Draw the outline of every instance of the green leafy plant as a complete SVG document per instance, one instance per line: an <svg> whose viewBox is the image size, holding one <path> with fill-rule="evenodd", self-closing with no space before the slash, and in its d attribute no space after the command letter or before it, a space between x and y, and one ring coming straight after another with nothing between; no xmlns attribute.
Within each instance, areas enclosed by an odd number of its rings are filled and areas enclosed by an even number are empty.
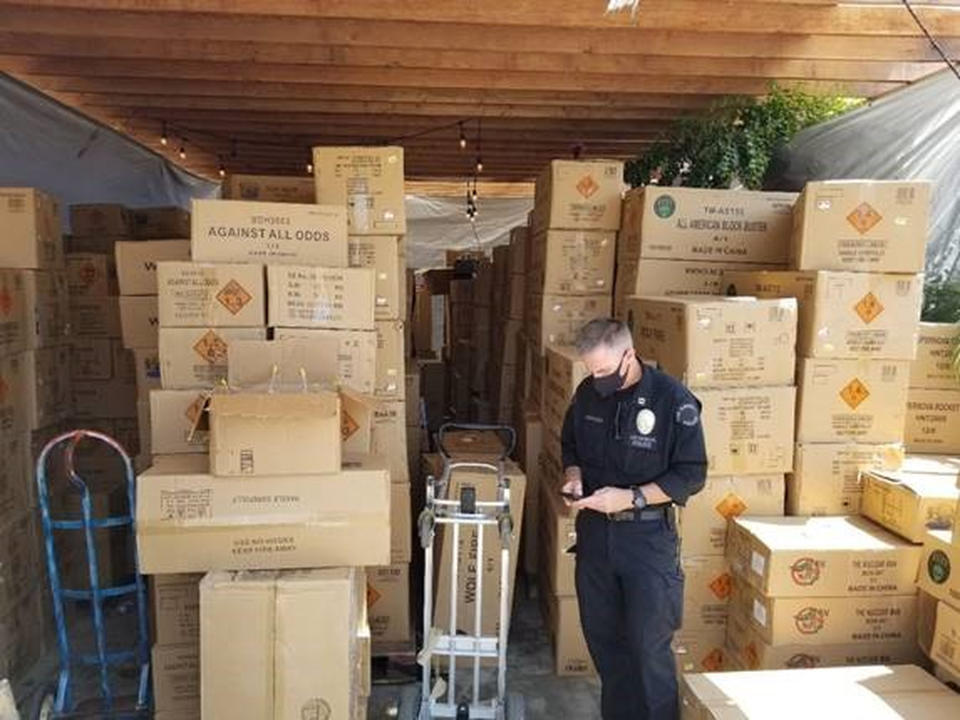
<svg viewBox="0 0 960 720"><path fill-rule="evenodd" d="M705 114L681 119L644 155L626 164L625 180L635 187L656 181L663 185L723 188L730 187L738 182L750 189L760 189L771 159L799 130L833 118L861 105L863 101L835 95L814 95L773 85L769 94L762 98L736 97L717 104Z"/></svg>
<svg viewBox="0 0 960 720"><path fill-rule="evenodd" d="M960 281L932 280L925 284L921 320L928 322L949 323L960 324ZM951 358L954 372L960 379L960 343L956 343L953 348Z"/></svg>

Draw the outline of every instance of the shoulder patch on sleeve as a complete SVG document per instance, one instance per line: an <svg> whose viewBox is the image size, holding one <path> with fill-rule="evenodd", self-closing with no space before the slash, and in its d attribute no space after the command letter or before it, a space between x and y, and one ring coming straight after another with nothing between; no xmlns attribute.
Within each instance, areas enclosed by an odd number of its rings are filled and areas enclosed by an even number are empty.
<svg viewBox="0 0 960 720"><path fill-rule="evenodd" d="M676 409L676 421L680 424L689 427L696 426L700 420L700 412L696 404L691 402L684 402Z"/></svg>

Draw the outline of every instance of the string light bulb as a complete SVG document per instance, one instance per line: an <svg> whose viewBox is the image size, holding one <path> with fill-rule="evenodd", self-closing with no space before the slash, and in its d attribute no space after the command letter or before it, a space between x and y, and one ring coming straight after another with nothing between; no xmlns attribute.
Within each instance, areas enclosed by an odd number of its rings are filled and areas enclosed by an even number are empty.
<svg viewBox="0 0 960 720"><path fill-rule="evenodd" d="M168 146L167 127L165 120L162 124L161 134L160 139L160 144L163 146Z"/></svg>
<svg viewBox="0 0 960 720"><path fill-rule="evenodd" d="M222 162L221 161L219 168L219 175L221 178L225 178L226 174L226 169Z"/></svg>
<svg viewBox="0 0 960 720"><path fill-rule="evenodd" d="M483 164L481 156L478 155L476 161L476 171L478 174L483 172Z"/></svg>
<svg viewBox="0 0 960 720"><path fill-rule="evenodd" d="M186 154L185 145L181 144L178 151L178 155L181 160L187 159L186 158Z"/></svg>
<svg viewBox="0 0 960 720"><path fill-rule="evenodd" d="M313 174L314 168L312 162L308 161L306 165L306 170L307 174Z"/></svg>
<svg viewBox="0 0 960 720"><path fill-rule="evenodd" d="M465 149L467 146L467 139L464 130L462 121L458 124L459 128L459 145L460 149Z"/></svg>

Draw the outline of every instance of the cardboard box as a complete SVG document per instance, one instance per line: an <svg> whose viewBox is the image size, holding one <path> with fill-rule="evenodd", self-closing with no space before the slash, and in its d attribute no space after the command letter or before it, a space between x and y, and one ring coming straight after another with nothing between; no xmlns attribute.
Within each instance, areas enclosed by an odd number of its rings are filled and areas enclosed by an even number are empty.
<svg viewBox="0 0 960 720"><path fill-rule="evenodd" d="M793 473L787 476L786 506L788 515L836 515L859 514L861 501L861 473L870 469L889 470L899 470L904 458L903 446L899 444L817 443L810 444L804 443L796 445Z"/></svg>
<svg viewBox="0 0 960 720"><path fill-rule="evenodd" d="M855 516L834 517L744 517L733 520L728 531L726 553L735 575L766 595L781 597L825 597L910 594L913 590L921 550L866 520Z"/></svg>
<svg viewBox="0 0 960 720"><path fill-rule="evenodd" d="M618 244L618 263L622 265L637 258L655 258L671 260L724 262L743 262L780 265L787 264L793 205L797 196L793 193L787 193L649 186L629 191L625 196L623 218Z"/></svg>
<svg viewBox="0 0 960 720"><path fill-rule="evenodd" d="M132 215L132 227L134 238L142 240L165 239L181 239L191 237L191 213L181 207L171 206L138 208L131 211Z"/></svg>
<svg viewBox="0 0 960 720"><path fill-rule="evenodd" d="M924 181L837 181L808 182L795 207L791 249L793 267L802 270L845 270L867 272L896 272L915 273L923 271L930 209L931 183Z"/></svg>
<svg viewBox="0 0 960 720"><path fill-rule="evenodd" d="M27 346L27 338L26 293L24 285L24 275L23 271L0 269L0 294L5 300L0 306L0 354L5 355L23 351Z"/></svg>
<svg viewBox="0 0 960 720"><path fill-rule="evenodd" d="M329 475L223 478L200 471L169 473L155 466L141 475L138 482L137 527L141 571L145 573L200 572L216 568L241 569L387 565L390 554L390 497L387 471L354 467ZM206 459L200 456L197 460L201 467Z"/></svg>
<svg viewBox="0 0 960 720"><path fill-rule="evenodd" d="M70 298L69 309L69 331L74 337L87 338L121 338L121 327L118 297L111 297L98 297Z"/></svg>
<svg viewBox="0 0 960 720"><path fill-rule="evenodd" d="M86 419L95 418L136 418L137 388L132 380L120 378L103 381L75 381L71 382L72 396L72 411L74 417Z"/></svg>
<svg viewBox="0 0 960 720"><path fill-rule="evenodd" d="M404 340L404 323L400 321L376 321L375 326L377 335L376 376L374 392L377 396L402 398L404 394L404 384L403 380L405 363Z"/></svg>
<svg viewBox="0 0 960 720"><path fill-rule="evenodd" d="M957 652L960 647L960 610L942 602L937 607L936 623L932 651L932 659L946 668L954 675L960 674L960 657ZM960 699L957 704L960 710Z"/></svg>
<svg viewBox="0 0 960 720"><path fill-rule="evenodd" d="M398 147L314 147L313 154L316 202L338 206L346 206L349 233L360 235L403 235L406 231L404 176L404 149Z"/></svg>
<svg viewBox="0 0 960 720"><path fill-rule="evenodd" d="M412 560L413 546L412 516L411 501L411 488L409 482L402 484L394 482L391 486L391 564L408 563Z"/></svg>
<svg viewBox="0 0 960 720"><path fill-rule="evenodd" d="M697 395L702 404L701 419L706 439L709 473L713 475L737 475L755 473L785 473L792 469L793 462L795 387L763 387L698 390Z"/></svg>
<svg viewBox="0 0 960 720"><path fill-rule="evenodd" d="M728 562L723 556L708 556L706 557L687 557L682 560L682 570L684 577L684 601L681 633L707 633L712 631L720 634L726 626L728 607L733 581Z"/></svg>
<svg viewBox="0 0 960 720"><path fill-rule="evenodd" d="M413 364L407 363L404 378L404 392L406 412L406 424L408 427L419 426L421 422L420 365L413 362Z"/></svg>
<svg viewBox="0 0 960 720"><path fill-rule="evenodd" d="M862 443L895 443L903 440L907 400L907 384L909 377L909 361L841 360L825 360L805 359L800 363L797 420L797 442L803 443L856 441Z"/></svg>
<svg viewBox="0 0 960 720"><path fill-rule="evenodd" d="M277 328L274 332L274 340L304 339L308 340L329 339L338 342L338 381L361 393L373 393L375 387L377 363L377 334L375 330L354 330L298 329Z"/></svg>
<svg viewBox="0 0 960 720"><path fill-rule="evenodd" d="M960 457L931 454L914 454L906 453L901 469L906 472L922 474L947 475L960 481Z"/></svg>
<svg viewBox="0 0 960 720"><path fill-rule="evenodd" d="M305 383L310 386L317 385L335 386L339 385L338 366L339 341L330 337L312 337L308 338L287 338L275 340L239 340L232 343L228 356L228 386L234 389L283 390L303 389Z"/></svg>
<svg viewBox="0 0 960 720"><path fill-rule="evenodd" d="M568 345L554 345L546 348L546 369L544 399L542 410L543 420L547 427L557 435L561 433L564 417L576 390L582 381L590 375L575 348Z"/></svg>
<svg viewBox="0 0 960 720"><path fill-rule="evenodd" d="M88 339L77 339L70 344L70 360L69 367L71 379L84 380L107 380L113 377L114 372L113 363L114 353L113 344L115 340L103 338L92 338Z"/></svg>
<svg viewBox="0 0 960 720"><path fill-rule="evenodd" d="M563 596L576 596L575 575L576 517L577 511L567 508L557 488L545 482L539 489L542 514L538 525L528 525L528 535L524 540L529 541L530 535L537 534L541 542L542 552L541 568L546 584L544 588L554 595ZM531 473L526 472L528 479Z"/></svg>
<svg viewBox="0 0 960 720"><path fill-rule="evenodd" d="M529 294L527 312L528 333L531 340L539 349L551 344L570 345L574 343L577 333L581 327L592 319L609 316L612 309L611 297L605 296L568 296Z"/></svg>
<svg viewBox="0 0 960 720"><path fill-rule="evenodd" d="M198 645L200 632L199 584L203 576L198 574L151 575L149 584L151 605L152 637L157 646L189 644Z"/></svg>
<svg viewBox="0 0 960 720"><path fill-rule="evenodd" d="M50 269L64 266L59 214L56 199L34 188L0 187L0 225L3 229L4 240L0 254L0 268Z"/></svg>
<svg viewBox="0 0 960 720"><path fill-rule="evenodd" d="M683 557L720 556L724 554L729 519L741 516L782 516L784 512L784 474L749 474L728 476L709 475L703 489L689 499L686 506L678 509L678 521Z"/></svg>
<svg viewBox="0 0 960 720"><path fill-rule="evenodd" d="M341 421L339 396L335 393L322 391L297 393L216 393L209 399L211 472L217 476L232 477L241 476L312 475L338 472L341 464Z"/></svg>
<svg viewBox="0 0 960 720"><path fill-rule="evenodd" d="M76 204L69 207L70 230L72 235L83 237L99 236L122 237L130 235L132 217L130 212L125 206L118 204Z"/></svg>
<svg viewBox="0 0 960 720"><path fill-rule="evenodd" d="M379 403L374 412L374 421L371 447L373 454L383 457L389 465L390 480L394 483L405 483L409 482L406 452L407 446L404 401L383 401Z"/></svg>
<svg viewBox="0 0 960 720"><path fill-rule="evenodd" d="M154 349L137 349L133 351L135 367L135 379L137 390L138 401L144 401L149 399L150 390L161 389L159 351Z"/></svg>
<svg viewBox="0 0 960 720"><path fill-rule="evenodd" d="M532 246L531 257L534 263L528 270L532 286L540 288L544 294L570 295L610 295L613 287L616 237L614 232L606 232L583 230L546 230L531 237Z"/></svg>
<svg viewBox="0 0 960 720"><path fill-rule="evenodd" d="M313 177L265 175L229 174L222 183L221 190L224 199L267 202L284 202L306 204L315 203L315 182Z"/></svg>
<svg viewBox="0 0 960 720"><path fill-rule="evenodd" d="M347 267L347 245L346 216L344 208L326 204L304 204L194 199L192 211L191 256L195 262L244 263L304 265L317 265L335 268Z"/></svg>
<svg viewBox="0 0 960 720"><path fill-rule="evenodd" d="M725 633L723 629L712 629L703 631L681 631L674 635L673 646L674 657L678 673L683 674L698 672L717 672L728 669L729 664L725 647Z"/></svg>
<svg viewBox="0 0 960 720"><path fill-rule="evenodd" d="M794 381L797 316L797 302L791 298L766 300L747 298L648 298L640 297L627 300L626 322L633 330L635 348L640 356L656 360L658 367L693 388L792 385Z"/></svg>
<svg viewBox="0 0 960 720"><path fill-rule="evenodd" d="M159 342L158 333L160 323L159 316L158 296L123 296L119 297L121 330L124 347L132 349L156 348Z"/></svg>
<svg viewBox="0 0 960 720"><path fill-rule="evenodd" d="M552 160L538 177L535 184L535 204L532 218L534 231L546 228L584 230L616 230L620 227L621 195L624 187L623 176L623 164L618 161L599 161Z"/></svg>
<svg viewBox="0 0 960 720"><path fill-rule="evenodd" d="M922 543L929 530L952 530L960 492L953 477L941 475L926 475L889 471L872 470L864 474L861 513L892 532L914 543Z"/></svg>
<svg viewBox="0 0 960 720"><path fill-rule="evenodd" d="M930 532L925 536L919 568L918 585L920 589L941 601L960 609L960 542L957 542L958 534L954 533L951 538L951 531L936 530Z"/></svg>
<svg viewBox="0 0 960 720"><path fill-rule="evenodd" d="M555 664L554 671L558 677L595 676L596 672L581 627L578 602L575 596L557 596L545 593L542 604L545 622L553 640Z"/></svg>
<svg viewBox="0 0 960 720"><path fill-rule="evenodd" d="M157 276L157 263L163 261L176 261L185 262L190 260L190 242L186 240L155 240L151 241L118 242L115 247L116 267L120 295L158 295Z"/></svg>
<svg viewBox="0 0 960 720"><path fill-rule="evenodd" d="M915 356L917 345L916 329L922 300L923 277L919 275L821 271L794 271L748 272L739 271L724 273L724 282L729 292L766 298L796 297L799 307L798 353L801 357L911 359Z"/></svg>
<svg viewBox="0 0 960 720"><path fill-rule="evenodd" d="M5 357L0 356L0 385L8 390L0 395L0 431L8 432L28 430L25 398L26 394L26 379L27 375L25 354L22 353Z"/></svg>
<svg viewBox="0 0 960 720"><path fill-rule="evenodd" d="M266 336L265 328L160 328L158 341L162 383L165 389L211 388L225 381L228 373L227 361L229 344L235 340L263 340Z"/></svg>
<svg viewBox="0 0 960 720"><path fill-rule="evenodd" d="M268 307L268 324L275 327L324 327L332 329L374 329L374 273L371 269L353 268L326 268L290 265L272 265L267 267Z"/></svg>
<svg viewBox="0 0 960 720"><path fill-rule="evenodd" d="M960 389L960 374L953 364L953 357L960 339L960 325L952 323L936 323L920 322L918 329L917 355L911 366L910 388L919 388L955 390Z"/></svg>
<svg viewBox="0 0 960 720"><path fill-rule="evenodd" d="M916 388L909 388L907 395L905 434L904 440L908 451L921 453L952 454L960 453L960 389L953 390Z"/></svg>
<svg viewBox="0 0 960 720"><path fill-rule="evenodd" d="M33 430L55 424L66 419L71 414L71 407L70 346L60 346L27 351L23 354L24 362L24 409L28 429Z"/></svg>
<svg viewBox="0 0 960 720"><path fill-rule="evenodd" d="M191 645L174 645L170 646L154 645L151 653L154 705L157 710L162 711L192 710L200 704L200 651L197 644Z"/></svg>
<svg viewBox="0 0 960 720"><path fill-rule="evenodd" d="M119 294L115 261L111 255L92 253L72 253L65 256L68 290L72 297L99 297L115 295Z"/></svg>
<svg viewBox="0 0 960 720"><path fill-rule="evenodd" d="M77 334L71 327L71 319L70 302L65 272L61 271L27 271L20 271L24 284L24 296L25 318L34 318L32 325L27 321L26 334L26 349L31 349L64 343L71 334Z"/></svg>
<svg viewBox="0 0 960 720"><path fill-rule="evenodd" d="M263 266L248 264L226 264L164 261L157 264L160 324L165 327L255 327L264 325L266 316Z"/></svg>
<svg viewBox="0 0 960 720"><path fill-rule="evenodd" d="M382 567L372 567L366 569L367 588L366 593L370 630L374 643L408 642L411 638L410 595L410 587L409 564L401 563Z"/></svg>
<svg viewBox="0 0 960 720"><path fill-rule="evenodd" d="M405 283L406 257L403 236L350 236L348 242L350 267L368 268L374 271L375 307L375 316L377 320L404 319L406 302Z"/></svg>

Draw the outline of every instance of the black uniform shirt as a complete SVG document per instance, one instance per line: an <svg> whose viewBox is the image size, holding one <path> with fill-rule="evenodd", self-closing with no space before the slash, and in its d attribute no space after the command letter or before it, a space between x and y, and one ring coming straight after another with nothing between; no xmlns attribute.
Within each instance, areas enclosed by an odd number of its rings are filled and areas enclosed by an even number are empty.
<svg viewBox="0 0 960 720"><path fill-rule="evenodd" d="M678 381L657 369L644 365L641 381L604 399L594 390L592 376L580 382L565 418L561 437L563 467L577 466L581 468L585 496L605 486L626 487L654 482L679 505L684 505L689 497L702 489L706 478L707 460L698 399Z"/></svg>

